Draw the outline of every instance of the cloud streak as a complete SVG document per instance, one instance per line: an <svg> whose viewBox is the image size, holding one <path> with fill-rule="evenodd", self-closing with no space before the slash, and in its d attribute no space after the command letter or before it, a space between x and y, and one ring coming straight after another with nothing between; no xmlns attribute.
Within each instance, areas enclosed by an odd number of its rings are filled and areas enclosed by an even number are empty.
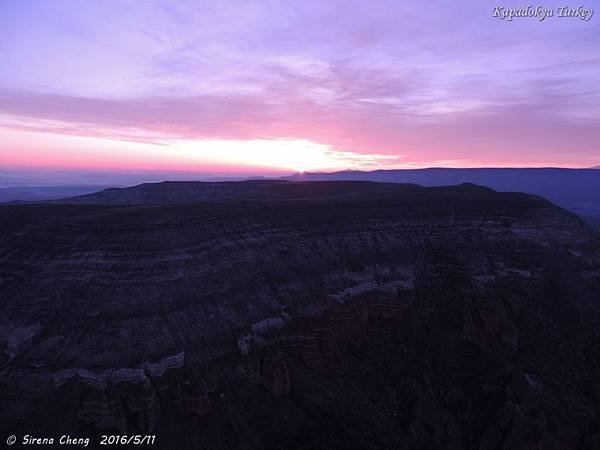
<svg viewBox="0 0 600 450"><path fill-rule="evenodd" d="M0 22L7 29L0 55L9 69L0 74L0 127L8 132L33 132L160 144L168 148L178 142L285 140L305 141L324 146L350 165L432 165L440 161L454 161L458 165L558 165L587 166L596 163L600 138L600 95L597 89L600 60L593 56L599 42L596 24L571 20L520 20L508 24L492 18L491 7L484 1L435 1L426 7L416 2L240 2L105 2L75 7L72 1L63 0L52 3L29 1L3 4ZM0 164L11 142L6 139L0 148ZM301 151L292 145L280 151Z"/></svg>

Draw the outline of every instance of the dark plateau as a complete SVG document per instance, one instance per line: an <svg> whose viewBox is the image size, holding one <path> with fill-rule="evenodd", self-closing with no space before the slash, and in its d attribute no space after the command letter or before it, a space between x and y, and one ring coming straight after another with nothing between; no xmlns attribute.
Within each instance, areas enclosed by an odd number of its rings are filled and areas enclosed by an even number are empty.
<svg viewBox="0 0 600 450"><path fill-rule="evenodd" d="M496 191L472 184L430 187L408 184L357 181L319 182L251 181L220 183L171 182L116 189L47 203L0 205L0 426L3 433L48 435L157 434L155 449L471 449L482 450L545 449L600 449L600 235L576 215L537 195Z"/></svg>

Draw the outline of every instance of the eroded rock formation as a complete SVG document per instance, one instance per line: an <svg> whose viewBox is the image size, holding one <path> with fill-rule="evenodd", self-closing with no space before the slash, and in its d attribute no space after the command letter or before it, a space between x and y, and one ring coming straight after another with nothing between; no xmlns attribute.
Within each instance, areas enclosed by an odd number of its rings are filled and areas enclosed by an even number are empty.
<svg viewBox="0 0 600 450"><path fill-rule="evenodd" d="M268 191L279 201L250 200L163 206L29 205L0 207L0 343L4 352L0 374L1 429L14 432L156 433L158 448L260 448L553 449L596 448L600 438L600 368L598 364L600 317L600 239L576 217L537 197L520 194L502 194L473 186L423 189L412 186L352 192L350 198L341 198L338 185L335 197L304 198L294 190L294 201Z"/></svg>

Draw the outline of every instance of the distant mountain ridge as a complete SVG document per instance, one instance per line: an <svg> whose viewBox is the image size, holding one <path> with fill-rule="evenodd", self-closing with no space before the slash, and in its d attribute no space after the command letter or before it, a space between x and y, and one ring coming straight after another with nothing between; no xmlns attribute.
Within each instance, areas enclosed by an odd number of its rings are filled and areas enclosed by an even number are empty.
<svg viewBox="0 0 600 450"><path fill-rule="evenodd" d="M372 201L386 202L399 200L413 202L420 197L423 201L422 208L434 211L440 207L439 202L453 201L457 197L471 196L474 208L487 194L492 194L495 200L484 208L490 214L501 214L504 209L503 205L507 198L519 199L527 204L538 202L542 204L551 204L556 210L560 208L542 196L531 195L523 192L498 192L491 188L471 183L464 183L441 186L422 186L418 184L353 180L311 181L293 181L280 179L212 182L194 181L166 181L158 183L147 183L125 188L110 188L96 193L38 203L52 203L76 205L148 205L167 206L203 204L208 202L223 203L264 203L275 207L278 203L294 201L333 202L339 203ZM583 218L596 229L600 229L600 216L587 215ZM443 208L448 214L454 213Z"/></svg>
<svg viewBox="0 0 600 450"><path fill-rule="evenodd" d="M0 188L0 202L22 201L29 202L51 200L74 196L84 195L106 189L115 185L78 185L56 186L36 186L18 186L4 187Z"/></svg>
<svg viewBox="0 0 600 450"><path fill-rule="evenodd" d="M596 169L532 168L427 168L420 169L383 170L369 171L345 171L326 173L301 173L285 179L296 181L359 180L367 181L405 183L413 183L424 186L439 186L469 183L486 186L499 191L524 192L542 196L571 211L585 217L600 217L600 172Z"/></svg>
<svg viewBox="0 0 600 450"><path fill-rule="evenodd" d="M167 181L159 183L146 183L127 188L113 188L86 195L58 200L59 203L82 204L181 204L214 201L262 200L280 200L361 199L372 196L392 196L400 193L420 191L427 189L415 184L401 183L380 183L368 181L294 182L284 180L251 180L247 181L231 182ZM447 187L448 192L468 192L491 191L487 188L470 184Z"/></svg>

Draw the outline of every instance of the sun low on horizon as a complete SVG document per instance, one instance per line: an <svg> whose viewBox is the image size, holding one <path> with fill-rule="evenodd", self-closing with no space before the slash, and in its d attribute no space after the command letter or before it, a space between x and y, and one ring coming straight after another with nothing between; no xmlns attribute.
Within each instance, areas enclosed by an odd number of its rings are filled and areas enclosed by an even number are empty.
<svg viewBox="0 0 600 450"><path fill-rule="evenodd" d="M319 2L209 1L205 2L152 0L144 3L122 1L88 2L27 0L0 3L0 66L0 168L8 172L38 168L65 176L76 170L132 171L182 171L207 174L279 174L292 172L437 167L590 167L599 164L597 144L600 140L599 60L592 56L600 43L596 24L578 19L510 20L495 17L490 3L473 0L461 3L443 0L427 8L416 8L414 2L383 1ZM456 28L457 8L471 26Z"/></svg>
<svg viewBox="0 0 600 450"><path fill-rule="evenodd" d="M546 0L532 5L519 0L27 0L0 0L0 441L12 448L88 448L168 450L423 450L600 449L600 0Z"/></svg>

